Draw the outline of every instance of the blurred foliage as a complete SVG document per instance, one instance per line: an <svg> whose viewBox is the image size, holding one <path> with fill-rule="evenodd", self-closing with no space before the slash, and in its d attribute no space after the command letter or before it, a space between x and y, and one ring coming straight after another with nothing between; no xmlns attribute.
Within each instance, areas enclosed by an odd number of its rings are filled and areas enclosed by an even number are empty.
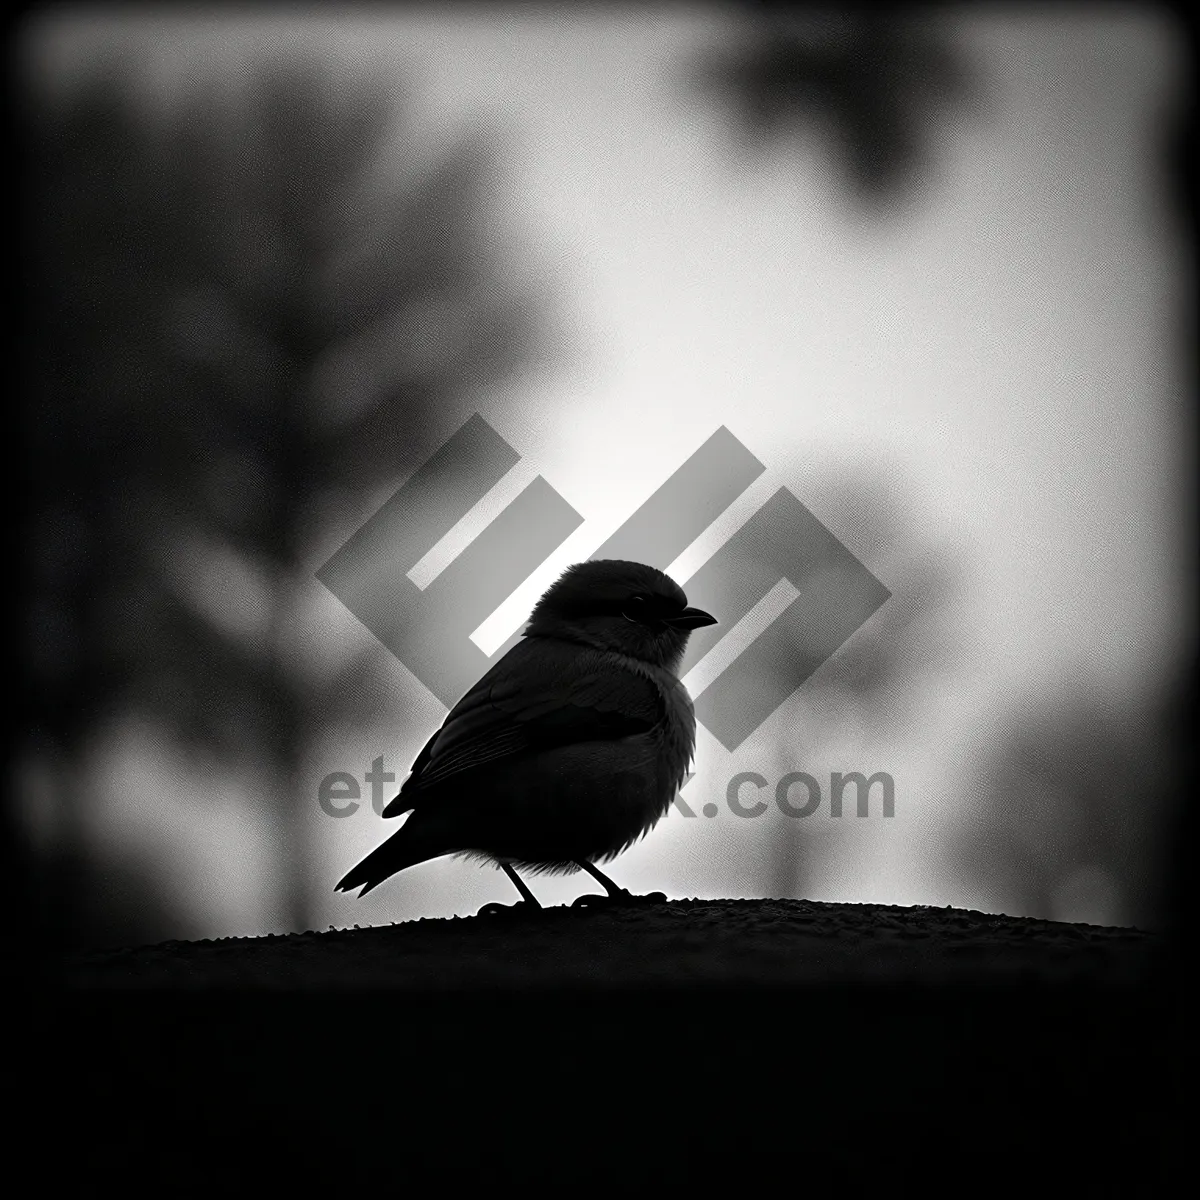
<svg viewBox="0 0 1200 1200"><path fill-rule="evenodd" d="M1152 921L1183 895L1187 838L1175 837L1174 893L1165 900L1158 880L1166 830L1189 828L1191 775L1179 765L1186 740L1178 734L1178 702L1167 699L1112 715L1081 696L1074 709L1020 714L987 767L968 820L981 822L974 834L963 833L953 866L960 879L987 890L996 911L1071 919L1089 911L1094 919ZM699 63L698 82L734 112L744 144L757 152L791 143L803 153L816 141L836 168L848 198L874 217L917 195L936 171L939 135L948 117L978 108L983 85L938 27L935 8L905 4L792 5L748 2L735 5L742 37ZM919 695L956 662L958 646L946 620L960 581L958 567L944 551L921 544L897 497L848 477L825 496L805 494L804 501L853 536L845 539L893 592L892 598L804 685L810 713L834 713L840 727L878 734L905 716L905 697ZM1166 126L1159 149L1171 203L1190 222L1194 184L1191 110L1185 103ZM781 821L773 850L772 880L777 894L802 894L821 849L812 834ZM779 748L781 763L813 758L826 734L815 727L796 732L805 744ZM1194 664L1179 687L1194 695Z"/></svg>
<svg viewBox="0 0 1200 1200"><path fill-rule="evenodd" d="M468 388L500 380L528 360L536 307L505 278L485 216L490 156L481 131L432 158L416 145L388 147L399 118L388 96L329 77L315 61L265 63L241 92L213 75L174 106L152 109L136 99L134 63L114 62L54 101L25 98L27 307L25 456L28 499L24 657L30 682L23 707L44 751L62 765L65 843L48 885L68 937L73 914L99 900L87 883L78 763L92 734L121 711L144 711L196 752L255 767L276 784L268 804L288 885L285 925L306 928L308 876L296 775L313 722L354 701L377 654L315 682L296 659L293 610L304 554L324 498L362 498L401 472L431 419ZM388 150L400 171L379 169Z"/></svg>
<svg viewBox="0 0 1200 1200"><path fill-rule="evenodd" d="M966 586L961 553L922 534L923 523L904 484L888 474L868 474L858 467L815 480L805 493L805 503L822 518L891 591L891 596L815 675L810 686L836 702L847 723L877 737L883 729L898 735L916 699L927 693L930 679L955 668L962 653L962 633L952 622Z"/></svg>
<svg viewBox="0 0 1200 1200"><path fill-rule="evenodd" d="M873 211L910 195L933 171L938 120L976 100L979 87L921 7L899 4L821 6L747 3L737 6L744 34L738 45L705 58L696 71L702 88L726 101L738 119L740 132L752 148L779 143L803 131L821 138L851 197Z"/></svg>
<svg viewBox="0 0 1200 1200"><path fill-rule="evenodd" d="M807 681L786 680L793 688L803 686L803 720L775 747L779 773L805 769L827 779L822 758L832 741L856 740L867 746L904 738L916 704L961 662L962 636L953 619L964 589L964 564L959 552L926 536L905 485L896 476L848 465L839 470L830 467L805 488L803 501L892 593L884 603ZM774 896L806 896L819 857L830 849L818 821L776 819L768 869ZM780 661L775 669L786 676L790 664ZM848 769L844 764L830 763L830 769Z"/></svg>
<svg viewBox="0 0 1200 1200"><path fill-rule="evenodd" d="M1187 680L1150 700L1080 693L1065 703L1025 707L1012 712L984 767L980 792L973 799L966 828L959 831L952 859L960 878L985 892L992 910L1047 919L1160 927L1172 901L1167 866L1169 820L1187 780L1181 724Z"/></svg>

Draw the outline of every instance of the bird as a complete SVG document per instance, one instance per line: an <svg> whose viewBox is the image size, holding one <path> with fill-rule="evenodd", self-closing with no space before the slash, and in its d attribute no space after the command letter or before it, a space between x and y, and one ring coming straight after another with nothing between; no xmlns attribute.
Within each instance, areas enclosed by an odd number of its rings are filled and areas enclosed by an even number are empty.
<svg viewBox="0 0 1200 1200"><path fill-rule="evenodd" d="M638 562L598 558L569 566L546 590L533 609L521 638L463 695L419 753L397 795L382 811L384 819L409 814L405 824L341 878L334 890L368 892L406 868L446 854L500 866L523 898L515 905L486 904L480 913L542 908L517 870L538 874L588 873L604 887L606 896L580 896L575 905L664 901L662 892L639 898L619 887L595 865L613 859L645 835L665 815L685 778L695 750L695 709L677 674L691 630L718 623L708 612L689 606L683 589L661 570Z"/></svg>

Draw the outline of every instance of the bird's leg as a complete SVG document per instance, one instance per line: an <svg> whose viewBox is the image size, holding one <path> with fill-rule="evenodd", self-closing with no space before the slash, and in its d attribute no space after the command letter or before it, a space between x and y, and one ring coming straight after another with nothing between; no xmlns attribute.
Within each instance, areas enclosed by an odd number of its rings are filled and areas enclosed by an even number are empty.
<svg viewBox="0 0 1200 1200"><path fill-rule="evenodd" d="M516 909L541 909L541 905L528 887L513 868L509 864L501 862L499 865L516 887L522 897L522 901L512 907L496 903L487 904L480 910L479 915L490 915L502 912L510 912Z"/></svg>
<svg viewBox="0 0 1200 1200"><path fill-rule="evenodd" d="M608 896L586 895L577 898L572 907L590 907L600 903L632 904L661 903L666 901L665 893L657 892L642 896L636 896L619 887L591 863L584 860L576 860L576 865L590 874L605 888Z"/></svg>
<svg viewBox="0 0 1200 1200"><path fill-rule="evenodd" d="M513 868L507 863L500 863L501 867L513 883L525 901L534 908L542 907L528 887Z"/></svg>
<svg viewBox="0 0 1200 1200"><path fill-rule="evenodd" d="M624 889L620 888L593 864L584 860L579 860L576 865L590 874L603 886L610 897L624 896L630 894Z"/></svg>

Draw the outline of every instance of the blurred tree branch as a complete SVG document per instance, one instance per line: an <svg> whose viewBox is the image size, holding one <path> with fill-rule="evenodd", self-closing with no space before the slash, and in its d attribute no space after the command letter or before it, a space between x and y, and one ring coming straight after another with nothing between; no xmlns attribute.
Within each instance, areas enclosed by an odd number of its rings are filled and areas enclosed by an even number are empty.
<svg viewBox="0 0 1200 1200"><path fill-rule="evenodd" d="M491 161L481 136L468 136L428 163L409 145L404 183L385 184L377 169L398 116L388 98L361 85L335 87L315 60L263 64L244 98L229 98L216 77L170 112L148 112L134 100L132 64L115 62L59 104L28 104L23 114L30 161L26 456L31 465L25 658L30 680L25 713L61 769L67 833L47 888L64 931L89 898L75 894L88 853L81 808L90 802L80 768L89 737L121 711L146 712L193 749L260 768L274 790L267 802L287 889L282 924L291 930L307 928L309 875L298 768L316 723L356 697L344 674L372 669L369 662L346 663L324 687L304 677L295 607L315 510L328 495L366 494L396 476L436 412L475 383L500 380L530 359L538 307L505 277L481 213Z"/></svg>
<svg viewBox="0 0 1200 1200"><path fill-rule="evenodd" d="M872 210L904 197L931 172L936 119L973 100L978 91L966 68L930 22L925 8L902 4L795 5L746 3L737 6L744 35L736 48L711 54L698 65L697 77L702 88L726 102L738 118L741 134L759 148L805 128L820 133L851 197Z"/></svg>

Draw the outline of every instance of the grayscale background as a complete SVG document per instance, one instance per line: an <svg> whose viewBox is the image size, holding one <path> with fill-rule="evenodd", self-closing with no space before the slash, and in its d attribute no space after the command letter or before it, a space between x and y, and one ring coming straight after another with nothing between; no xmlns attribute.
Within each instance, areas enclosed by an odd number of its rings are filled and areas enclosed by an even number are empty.
<svg viewBox="0 0 1200 1200"><path fill-rule="evenodd" d="M562 567L589 556L715 429L725 424L767 471L670 569L683 582L780 486L794 493L892 590L892 598L735 753L701 730L686 803L610 868L621 885L681 897L780 897L958 906L1073 921L1153 926L1161 921L1169 806L1183 771L1174 734L1194 649L1191 239L1183 185L1182 125L1191 80L1182 27L1163 9L1110 7L820 10L696 7L354 9L322 19L309 10L194 8L161 17L92 5L28 17L16 41L18 123L25 150L24 457L28 475L17 646L26 670L14 787L39 910L73 947L252 934L469 913L512 892L500 872L448 859L417 866L358 902L332 884L391 830L366 805L337 820L318 807L320 780L338 770L362 777L377 757L399 780L446 710L314 577L319 566L475 411L521 455L521 462L413 572L423 587L538 473L585 521L474 635L487 653L504 643ZM739 817L726 806L727 782L742 773L890 773L896 814ZM694 695L772 618L764 607L687 677ZM574 877L536 882L542 902L564 903L590 887Z"/></svg>

